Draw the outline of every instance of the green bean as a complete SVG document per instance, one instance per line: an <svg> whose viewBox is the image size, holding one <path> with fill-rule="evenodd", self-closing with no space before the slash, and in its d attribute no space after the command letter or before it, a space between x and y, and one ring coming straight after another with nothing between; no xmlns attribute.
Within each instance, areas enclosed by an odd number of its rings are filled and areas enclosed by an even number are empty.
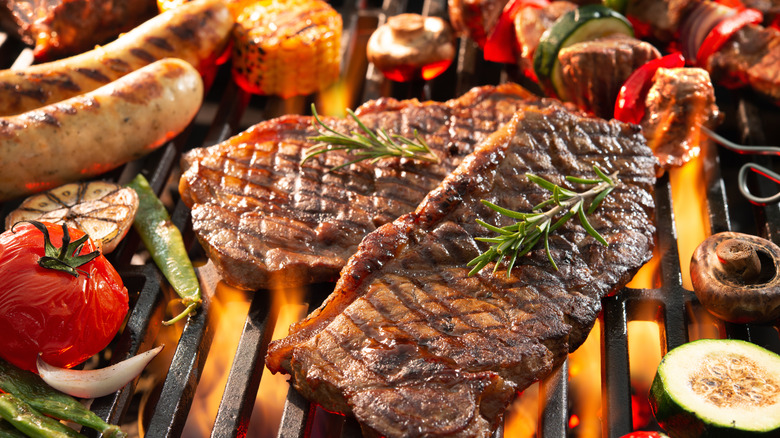
<svg viewBox="0 0 780 438"><path fill-rule="evenodd" d="M1 418L0 419L0 438L25 438L26 436L18 430L9 423Z"/></svg>
<svg viewBox="0 0 780 438"><path fill-rule="evenodd" d="M135 217L133 226L140 236L155 263L181 299L185 308L179 315L168 321L162 322L166 325L173 324L192 312L201 304L201 295L199 282L187 253L180 230L171 221L167 209L155 194L144 176L139 174L127 185L137 191L139 198L139 207Z"/></svg>
<svg viewBox="0 0 780 438"><path fill-rule="evenodd" d="M19 399L10 394L4 393L0 395L0 416L26 435L35 438L76 438L84 436L54 419L47 417Z"/></svg>
<svg viewBox="0 0 780 438"><path fill-rule="evenodd" d="M108 424L93 412L84 407L81 403L72 397L52 388L41 379L37 374L18 368L0 358L0 390L13 395L39 412L58 419L70 421L96 430L102 433L105 438L122 438L128 436L118 426Z"/></svg>

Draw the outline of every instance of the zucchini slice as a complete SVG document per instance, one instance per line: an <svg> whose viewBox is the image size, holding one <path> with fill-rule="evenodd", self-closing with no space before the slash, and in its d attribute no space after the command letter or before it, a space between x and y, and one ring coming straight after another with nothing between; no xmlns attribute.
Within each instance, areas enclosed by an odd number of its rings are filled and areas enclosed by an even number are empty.
<svg viewBox="0 0 780 438"><path fill-rule="evenodd" d="M534 70L543 88L548 92L552 91L562 100L568 100L568 94L562 85L561 67L558 58L558 54L561 49L579 42L589 41L613 34L623 34L634 37L633 28L629 21L621 14L603 5L597 4L590 4L564 14L548 29L543 33L533 59Z"/></svg>
<svg viewBox="0 0 780 438"><path fill-rule="evenodd" d="M770 351L748 342L737 340L699 340L681 346L671 351L662 359L650 390L650 404L657 422L672 436L677 438L720 437L780 437L780 356Z"/></svg>

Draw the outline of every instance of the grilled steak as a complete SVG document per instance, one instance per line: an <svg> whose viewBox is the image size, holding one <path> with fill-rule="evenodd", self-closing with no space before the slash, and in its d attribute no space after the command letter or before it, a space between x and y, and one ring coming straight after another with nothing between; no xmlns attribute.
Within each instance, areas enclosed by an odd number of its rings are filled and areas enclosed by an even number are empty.
<svg viewBox="0 0 780 438"><path fill-rule="evenodd" d="M626 15L636 22L643 25L638 27L638 31L651 33L649 36L663 43L668 43L676 39L681 23L689 12L699 3L704 0L633 0L626 3Z"/></svg>
<svg viewBox="0 0 780 438"><path fill-rule="evenodd" d="M339 150L318 156L301 167L299 163L305 151L316 144L308 138L318 133L310 116L287 116L261 123L219 145L192 151L183 156L184 173L179 186L183 199L192 210L193 227L201 243L227 283L246 289L267 288L273 274L284 275L289 283L303 284L336 280L340 270L365 235L379 226L409 212L484 138L510 119L517 109L531 105L558 105L556 101L539 99L517 85L508 84L495 87L477 88L456 99L443 103L384 99L363 105L356 111L367 126L384 128L391 134L400 134L412 139L416 129L442 161L438 165L389 157L373 165L363 161L332 173L327 170L352 158ZM325 123L342 132L358 129L352 120L325 118Z"/></svg>
<svg viewBox="0 0 780 438"><path fill-rule="evenodd" d="M721 49L710 57L708 64L705 68L710 72L713 82L728 85L749 86L754 90L774 101L780 100L780 31L774 28L767 28L756 25L746 25L735 33Z"/></svg>
<svg viewBox="0 0 780 438"><path fill-rule="evenodd" d="M625 284L650 257L653 244L653 190L657 163L637 126L580 117L557 108L528 109L522 111L489 138L411 212L369 234L345 267L333 294L305 320L291 327L290 336L272 343L265 361L271 371L289 373L293 387L328 410L354 414L367 432L388 436L489 436L516 393L549 373L585 340L600 310L600 299ZM491 264L472 277L466 264L487 246L474 238L491 234L475 222L476 218L502 227L512 221L479 203L483 199L514 210L527 211L550 195L524 177L528 171L565 187L564 175L593 178L593 165L618 174L616 188L590 217L590 222L609 243L608 248L600 244L573 220L549 235L549 248L560 269L555 271L541 247L528 253L508 275L503 265L493 274Z"/></svg>
<svg viewBox="0 0 780 438"><path fill-rule="evenodd" d="M550 4L541 8L530 7L521 8L515 16L514 23L516 37L520 50L518 59L518 63L521 70L527 77L536 78L533 64L533 57L543 33L552 26L557 19L569 11L577 9L578 5L575 3L562 0L550 2Z"/></svg>
<svg viewBox="0 0 780 438"><path fill-rule="evenodd" d="M614 35L595 40L578 43L562 49L558 57L561 64L563 84L570 98L579 108L606 119L612 118L617 97L621 87L629 76L638 68L647 62L660 57L660 52L649 43L623 35Z"/></svg>
<svg viewBox="0 0 780 438"><path fill-rule="evenodd" d="M719 110L715 102L715 95L709 76L705 70L698 68L679 68L671 69L661 68L656 73L645 100L647 109L641 123L642 128L649 145L664 168L682 165L699 155L702 138L701 125L713 130L719 121Z"/></svg>

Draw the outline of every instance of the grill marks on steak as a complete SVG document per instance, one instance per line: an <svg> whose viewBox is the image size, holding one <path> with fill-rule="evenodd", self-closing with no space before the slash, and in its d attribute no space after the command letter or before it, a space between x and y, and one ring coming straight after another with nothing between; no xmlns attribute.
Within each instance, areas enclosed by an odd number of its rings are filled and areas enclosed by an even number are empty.
<svg viewBox="0 0 780 438"><path fill-rule="evenodd" d="M354 252L364 235L410 211L483 139L512 117L516 110L531 105L557 105L556 101L541 100L517 85L506 84L501 86L476 88L456 99L443 103L383 99L365 104L356 111L367 126L384 128L390 133L412 138L416 129L442 161L437 165L393 158L384 159L373 165L367 162L356 163L345 169L328 173L328 169L351 159L345 152L335 151L316 157L301 167L299 163L304 152L315 144L308 138L317 134L312 117L288 116L263 122L218 145L189 152L183 158L184 174L180 182L181 197L192 210L193 227L201 243L227 283L247 289L269 288L272 274L282 274L288 283L298 282L302 284L336 280L339 271ZM327 124L342 132L358 129L351 119L324 118Z"/></svg>
<svg viewBox="0 0 780 438"><path fill-rule="evenodd" d="M330 410L354 414L365 430L385 436L490 436L516 392L550 373L585 339L600 310L600 298L627 283L636 270L650 258L653 241L653 190L657 163L637 126L583 118L556 108L521 110L512 120L491 136L428 196L414 212L405 215L369 234L345 267L332 295L306 319L292 327L289 337L272 343L265 361L271 371L291 373L293 386L303 395ZM526 179L528 171L565 186L564 175L593 177L592 165L597 164L608 173L619 171L618 186L589 220L610 244L604 248L573 220L550 235L550 249L561 270L554 271L541 247L529 253L507 277L503 269L492 275L492 264L471 278L466 264L486 246L473 239L490 233L474 222L478 218L502 227L510 222L479 202L482 198L514 210L528 211L549 195Z"/></svg>

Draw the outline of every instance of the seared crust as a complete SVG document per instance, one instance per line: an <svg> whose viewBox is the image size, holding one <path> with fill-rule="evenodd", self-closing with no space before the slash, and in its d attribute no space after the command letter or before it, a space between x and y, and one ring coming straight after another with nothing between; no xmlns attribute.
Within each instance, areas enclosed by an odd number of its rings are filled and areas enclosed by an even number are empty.
<svg viewBox="0 0 780 438"><path fill-rule="evenodd" d="M586 338L600 310L600 299L624 285L651 256L653 244L654 185L657 163L637 126L578 117L557 108L526 108L487 140L422 201L418 209L368 234L342 272L333 294L305 320L292 326L288 337L272 343L265 361L271 371L291 374L294 387L309 399L329 409L354 414L364 427L384 436L491 436L513 394L550 373ZM557 272L550 264L542 247L533 251L508 275L502 265L494 275L491 264L472 277L466 264L486 247L474 238L490 234L475 222L476 218L502 227L511 221L480 204L481 198L514 210L527 211L550 195L524 178L527 171L566 187L564 176L593 177L592 166L597 164L607 173L619 172L616 188L588 219L610 245L604 248L575 221L569 221L550 236L550 249L560 268Z"/></svg>
<svg viewBox="0 0 780 438"><path fill-rule="evenodd" d="M301 166L300 161L306 150L316 144L308 138L318 133L310 116L286 116L261 123L219 145L195 150L184 155L182 166L185 170L179 186L183 201L192 209L193 228L202 245L227 283L245 289L268 288L274 276L283 276L288 284L305 284L334 280L365 234L411 210L482 140L508 120L517 109L531 105L559 105L553 101L542 100L513 83L494 87L477 88L456 99L444 103L409 100L382 99L362 105L356 112L368 127L383 127L390 133L413 138L415 129L442 161L438 164L388 158L375 163L361 162L335 172L327 170L352 158L345 153L336 151L321 155ZM358 129L351 119L324 118L324 122L342 132Z"/></svg>

